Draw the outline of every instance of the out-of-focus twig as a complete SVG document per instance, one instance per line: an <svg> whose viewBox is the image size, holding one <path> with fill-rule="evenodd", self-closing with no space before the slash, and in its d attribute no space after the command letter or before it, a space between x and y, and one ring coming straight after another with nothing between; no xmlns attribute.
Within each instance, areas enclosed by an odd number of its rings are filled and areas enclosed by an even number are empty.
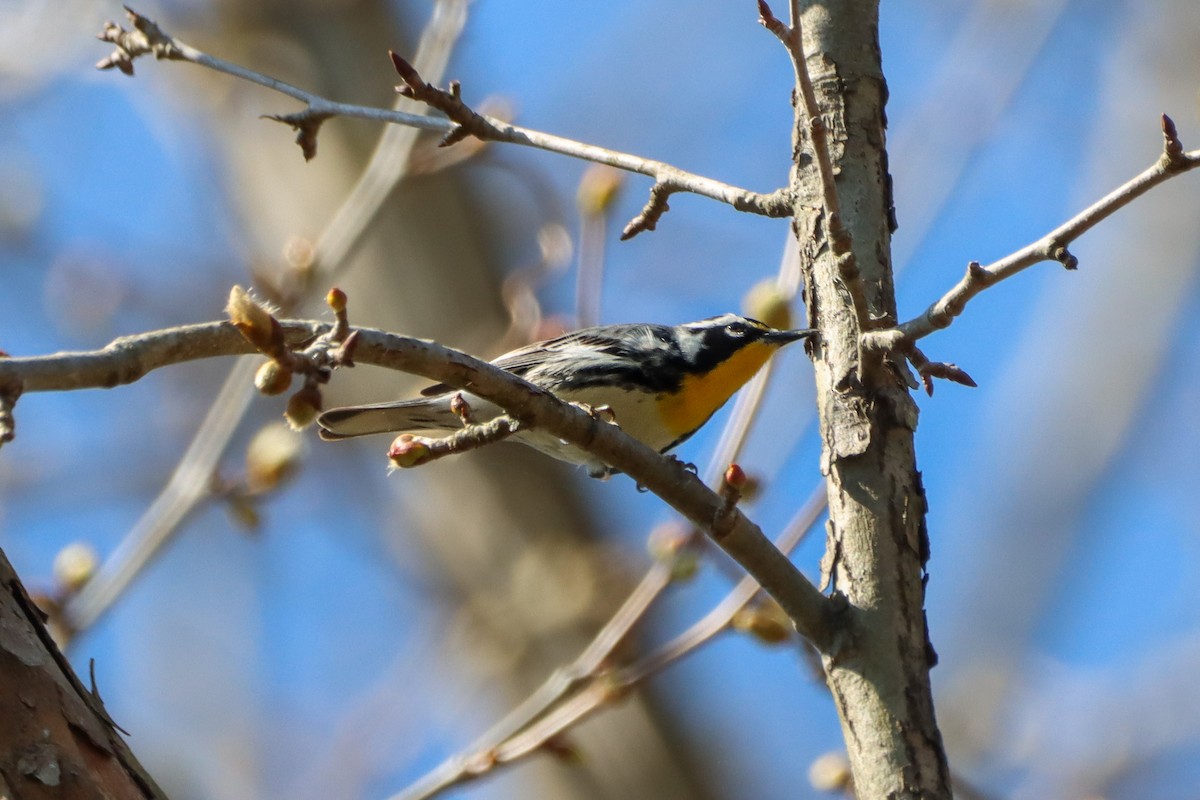
<svg viewBox="0 0 1200 800"><path fill-rule="evenodd" d="M218 462L255 396L250 386L259 359L245 357L232 368L167 483L95 574L63 607L65 628L76 633L87 629L110 608L123 591L166 544L197 505L212 497L212 481ZM392 189L405 175L415 138L416 130L389 126L383 132L367 166L316 242L314 260L305 289L322 287L344 268L347 258ZM430 74L441 74L466 20L466 0L439 0L421 38L416 58ZM131 19L138 19L150 27L129 33L110 23L100 37L118 45L117 57L126 44L135 51L157 40L160 49L182 46L178 41L163 42L165 35L152 22L130 11ZM286 84L255 74L247 79L286 92ZM250 71L222 62L212 67L236 75ZM119 57L114 63L101 62L98 67L116 66L131 75L132 60L125 66ZM300 291L289 305L303 306L309 293ZM204 59L211 58L182 44L186 51Z"/></svg>
<svg viewBox="0 0 1200 800"><path fill-rule="evenodd" d="M426 800L453 787L478 779L544 748L581 721L617 701L630 690L689 655L720 634L729 630L737 617L762 589L750 576L744 577L716 606L686 630L652 652L622 667L608 663L617 642L628 632L622 627L612 631L613 621L572 664L555 674L547 683L464 752L457 754L394 796L389 800ZM776 539L776 545L782 553L789 554L818 522L825 510L825 489L821 484ZM613 620L631 621L641 616L655 595L669 582L665 573L652 569Z"/></svg>

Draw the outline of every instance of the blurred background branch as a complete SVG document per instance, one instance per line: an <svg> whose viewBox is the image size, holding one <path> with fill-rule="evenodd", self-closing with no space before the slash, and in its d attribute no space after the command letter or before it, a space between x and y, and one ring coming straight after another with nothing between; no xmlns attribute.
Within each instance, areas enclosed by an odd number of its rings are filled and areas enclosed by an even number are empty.
<svg viewBox="0 0 1200 800"><path fill-rule="evenodd" d="M1196 188L1178 180L1145 197L1079 243L1080 276L1038 270L998 288L955 324L954 354L982 388L924 399L920 438L934 552L927 603L941 665L934 673L943 730L954 768L991 797L1186 796L1197 783L1200 719L1185 692L1198 609L1193 404L1200 343L1185 330L1197 304ZM379 446L305 457L259 508L257 529L226 515L227 498L195 507L186 530L74 646L74 658L97 657L107 704L173 797L382 796L435 767L585 648L646 565L638 551L657 513L638 498L618 504L539 458L503 444L453 462L453 480L423 470L385 481ZM303 166L283 130L262 123L263 90L191 71L142 70L136 83L93 79L87 40L116 7L84 0L22 3L0 28L0 99L6 110L0 157L0 349L16 354L97 347L117 335L216 316L228 286L254 273L266 287L314 262L313 245L365 166L380 130L356 122L324 127L319 158ZM900 307L917 314L974 259L992 261L1115 186L1154 154L1145 121L1169 108L1185 131L1194 129L1197 9L1167 0L1089 4L984 1L885 3L881 42L889 77L890 163L896 186ZM777 185L786 166L789 80L746 6L714 5L695 15L637 2L573 9L570 26L533 9L478 2L454 63L475 97L496 97L537 127L648 154L744 185ZM418 137L410 173L349 257L346 280L360 323L431 337L488 356L561 328L573 305L562 231L579 174L570 164L483 149L457 164ZM540 757L471 789L475 797L794 797L796 764L838 748L837 722L824 691L796 678L796 659L738 637L722 637L571 733L580 762ZM113 550L176 464L223 375L201 364L121 391L22 401L20 435L0 457L0 541L23 575L50 591ZM191 42L330 97L379 107L391 101L385 49L410 51L429 9L347 0L177 4L156 13ZM669 226L604 253L602 321L680 321L729 310L779 256L778 224L680 198ZM817 477L806 372L785 358L738 460L772 482L752 513L778 530ZM726 594L725 578L707 569L665 596L615 653L623 663L662 644ZM250 440L283 407L257 402L215 463L224 484L273 472ZM352 372L336 402L392 398L415 387L365 369ZM689 442L682 455L699 463L716 444L716 429ZM625 193L612 206L615 219L636 216L644 199ZM822 542L801 544L797 562L815 565Z"/></svg>

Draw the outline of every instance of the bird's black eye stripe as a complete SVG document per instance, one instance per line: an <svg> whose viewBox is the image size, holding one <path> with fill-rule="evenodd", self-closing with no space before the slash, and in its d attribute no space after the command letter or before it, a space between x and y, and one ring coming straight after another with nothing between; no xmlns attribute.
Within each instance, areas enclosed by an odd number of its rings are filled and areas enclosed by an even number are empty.
<svg viewBox="0 0 1200 800"><path fill-rule="evenodd" d="M741 322L734 322L726 325L726 331L730 336L740 337L744 336L748 330L746 325Z"/></svg>

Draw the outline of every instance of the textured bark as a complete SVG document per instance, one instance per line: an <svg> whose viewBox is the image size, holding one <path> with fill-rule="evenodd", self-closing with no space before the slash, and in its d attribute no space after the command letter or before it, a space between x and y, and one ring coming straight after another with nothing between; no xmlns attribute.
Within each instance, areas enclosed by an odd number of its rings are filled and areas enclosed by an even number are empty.
<svg viewBox="0 0 1200 800"><path fill-rule="evenodd" d="M928 640L924 608L924 567L928 554L924 498L913 445L918 409L895 373L882 364L860 364L858 341L860 328L846 284L839 274L822 209L819 178L808 154L805 127L798 124L793 185L796 190L795 232L801 245L809 321L822 331L822 341L814 353L823 445L822 470L827 479L830 519L823 575L848 602L843 629L823 658L826 677L839 713L858 796L865 798L950 797L948 770L932 704L929 671L936 659ZM802 14L808 65L829 132L843 222L850 234L871 318L896 319L889 237L894 224L884 142L886 88L881 70L876 0L855 0L830 6L807 7Z"/></svg>
<svg viewBox="0 0 1200 800"><path fill-rule="evenodd" d="M43 626L40 614L23 588L6 557L0 552L0 705L0 798L16 800L107 798L121 800L165 797L144 771L118 733L97 697L84 687Z"/></svg>

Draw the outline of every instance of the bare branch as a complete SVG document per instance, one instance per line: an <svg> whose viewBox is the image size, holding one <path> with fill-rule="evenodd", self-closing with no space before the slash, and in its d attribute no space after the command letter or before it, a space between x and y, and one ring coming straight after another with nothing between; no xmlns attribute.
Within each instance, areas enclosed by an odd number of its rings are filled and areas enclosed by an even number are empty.
<svg viewBox="0 0 1200 800"><path fill-rule="evenodd" d="M786 217L791 213L788 193L783 189L767 194L755 193L684 171L667 164L523 128L479 114L462 101L459 83L451 82L449 90L442 90L423 80L415 68L395 52L389 52L394 66L404 83L396 90L404 95L425 103L445 113L452 123L442 143L447 146L469 136L484 140L505 142L534 147L649 176L655 179L647 207L623 230L622 239L627 239L645 230L652 230L667 208L666 197L675 192L690 192L732 205L735 209L772 217Z"/></svg>
<svg viewBox="0 0 1200 800"><path fill-rule="evenodd" d="M827 646L831 637L827 600L740 510L725 510L726 503L680 463L661 455L613 426L500 368L435 343L368 329L357 329L356 361L409 372L471 392L501 406L521 425L544 430L591 453L655 493L700 528L709 532L719 515L723 521L719 545L761 583L796 622L798 630L818 647ZM252 352L256 349L232 323L205 323L121 338L102 350L37 357L0 359L0 385L20 383L26 392L111 387L135 381L153 369L195 359ZM302 343L328 333L330 326L308 321L279 321L279 328L288 342Z"/></svg>
<svg viewBox="0 0 1200 800"><path fill-rule="evenodd" d="M1162 125L1164 140L1163 153L1153 165L1039 239L1011 254L986 266L971 261L964 277L951 289L918 316L894 328L864 333L862 339L863 348L878 351L899 349L951 324L963 311L969 301L985 289L1035 264L1045 261L1057 261L1068 269L1076 269L1077 260L1068 247L1096 225L1150 190L1176 176L1200 166L1200 150L1184 152L1172 120L1163 114Z"/></svg>
<svg viewBox="0 0 1200 800"><path fill-rule="evenodd" d="M773 217L790 216L789 194L784 188L764 195L678 169L668 164L517 126L500 119L481 115L461 101L456 83L450 91L439 90L424 81L414 67L393 52L392 61L414 97L446 113L449 119L434 118L399 111L336 102L263 74L211 56L163 32L155 23L134 11L126 9L135 31L126 31L114 23L108 23L98 38L116 45L116 51L97 65L101 69L116 67L132 75L132 61L152 51L157 57L192 63L270 88L307 104L305 111L267 117L291 126L298 131L297 140L308 159L315 153L317 131L324 120L338 116L404 125L445 134L444 144L450 144L469 134L480 139L528 146L645 175L678 191L692 193L731 205L738 210Z"/></svg>
<svg viewBox="0 0 1200 800"><path fill-rule="evenodd" d="M901 349L906 358L917 369L927 393L932 397L934 390L934 378L941 378L974 388L978 385L965 371L953 364L942 362L931 362L915 344L908 343Z"/></svg>
<svg viewBox="0 0 1200 800"><path fill-rule="evenodd" d="M505 415L500 415L484 423L470 424L462 430L448 436L437 438L426 437L403 433L395 439L388 450L388 459L392 467L403 469L416 467L447 456L459 454L504 440L518 431L520 426L515 420Z"/></svg>
<svg viewBox="0 0 1200 800"><path fill-rule="evenodd" d="M622 667L605 669L605 662L669 579L668 571L651 571L609 623L574 663L554 676L510 715L462 753L454 756L389 800L427 800L451 788L488 775L542 749L583 720L605 708L633 688L670 667L729 629L737 616L762 590L753 577L743 577L717 605L683 632L649 654ZM774 542L783 554L790 553L816 525L826 508L827 494L820 484Z"/></svg>

